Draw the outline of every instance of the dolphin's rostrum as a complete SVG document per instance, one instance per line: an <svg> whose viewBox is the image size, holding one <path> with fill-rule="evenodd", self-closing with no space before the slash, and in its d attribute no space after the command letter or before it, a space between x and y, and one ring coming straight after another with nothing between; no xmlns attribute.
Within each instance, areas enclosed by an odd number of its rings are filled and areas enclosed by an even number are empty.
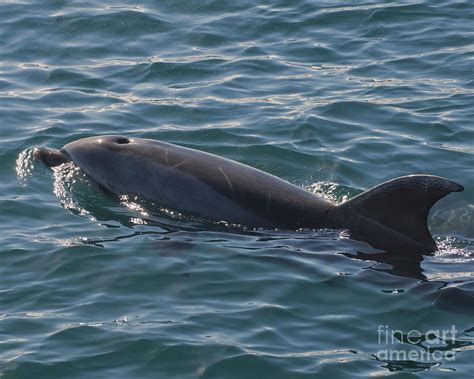
<svg viewBox="0 0 474 379"><path fill-rule="evenodd" d="M277 177L238 162L204 152L154 140L109 135L81 139L66 145L60 150L37 148L35 155L49 166L55 166L71 160L101 186L116 194L138 195L167 208L216 221L224 221L249 227L276 228L282 229L321 228L348 229L353 238L368 242L374 247L389 251L416 253L430 253L437 249L427 225L427 219L430 209L438 200L452 192L458 192L464 190L461 185L440 177L428 175L413 175L401 177L381 184L339 205L334 204Z"/></svg>

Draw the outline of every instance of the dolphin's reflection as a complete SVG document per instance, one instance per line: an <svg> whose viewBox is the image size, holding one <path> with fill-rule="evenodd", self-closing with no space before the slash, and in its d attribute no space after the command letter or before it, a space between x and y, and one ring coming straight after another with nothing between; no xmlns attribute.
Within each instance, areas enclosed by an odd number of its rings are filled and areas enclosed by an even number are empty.
<svg viewBox="0 0 474 379"><path fill-rule="evenodd" d="M357 251L355 254L347 252L340 253L343 255L350 258L366 261L371 261L375 262L374 265L369 267L371 269L375 271L388 273L396 276L426 281L427 277L423 273L421 266L421 263L424 259L423 255L417 255L413 254L385 252L375 253L368 253ZM378 264L383 264L383 267L379 267ZM386 265L390 265L392 267L386 267Z"/></svg>

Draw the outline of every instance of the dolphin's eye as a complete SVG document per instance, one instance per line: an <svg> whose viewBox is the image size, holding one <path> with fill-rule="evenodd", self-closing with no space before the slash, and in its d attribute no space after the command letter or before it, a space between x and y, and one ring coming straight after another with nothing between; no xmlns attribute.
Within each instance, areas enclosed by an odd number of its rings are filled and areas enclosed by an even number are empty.
<svg viewBox="0 0 474 379"><path fill-rule="evenodd" d="M124 137L119 137L114 141L118 144L126 144L130 142L130 140L128 138Z"/></svg>

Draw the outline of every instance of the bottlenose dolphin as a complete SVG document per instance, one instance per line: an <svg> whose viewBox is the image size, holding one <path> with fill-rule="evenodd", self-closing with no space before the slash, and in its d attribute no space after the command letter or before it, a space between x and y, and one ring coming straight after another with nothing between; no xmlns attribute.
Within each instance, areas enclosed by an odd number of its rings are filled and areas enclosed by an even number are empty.
<svg viewBox="0 0 474 379"><path fill-rule="evenodd" d="M324 228L348 230L352 238L365 241L377 248L388 251L426 254L435 251L437 246L428 229L427 219L430 209L438 200L452 192L462 191L464 186L443 178L429 175L410 175L387 181L341 204L336 205L309 192L272 175L240 163L208 153L155 140L108 135L81 139L67 144L59 150L44 148L37 148L34 155L51 167L71 161L78 166L94 181L112 193L118 194L137 195L170 209L216 221L223 221L248 227L275 229Z"/></svg>

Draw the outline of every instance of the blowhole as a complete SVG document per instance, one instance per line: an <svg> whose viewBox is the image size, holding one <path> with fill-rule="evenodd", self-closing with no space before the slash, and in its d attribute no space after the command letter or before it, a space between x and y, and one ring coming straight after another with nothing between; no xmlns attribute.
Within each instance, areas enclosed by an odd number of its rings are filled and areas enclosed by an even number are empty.
<svg viewBox="0 0 474 379"><path fill-rule="evenodd" d="M130 140L128 138L124 137L120 137L118 138L117 138L115 142L118 144L126 144L130 143Z"/></svg>

